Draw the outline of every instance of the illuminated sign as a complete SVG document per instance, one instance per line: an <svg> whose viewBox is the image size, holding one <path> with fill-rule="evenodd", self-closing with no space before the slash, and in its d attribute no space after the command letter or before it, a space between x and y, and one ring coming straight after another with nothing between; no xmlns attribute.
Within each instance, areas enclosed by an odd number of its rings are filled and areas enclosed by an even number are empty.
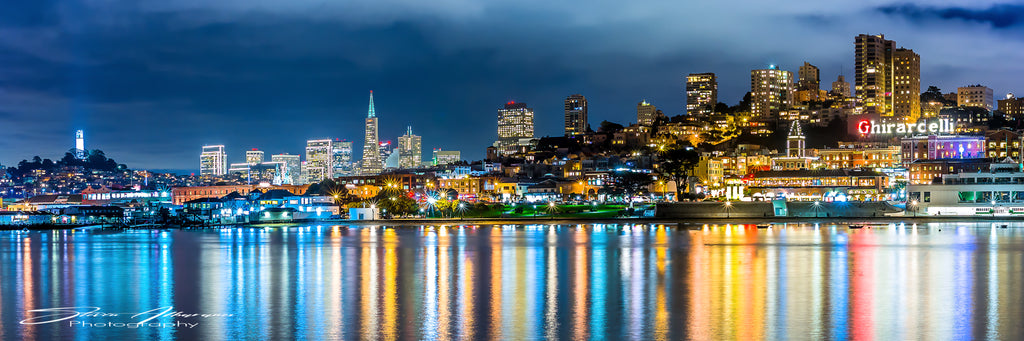
<svg viewBox="0 0 1024 341"><path fill-rule="evenodd" d="M924 134L953 133L956 126L947 119L940 119L929 123L921 121L917 123L878 123L874 120L862 120L856 125L857 132L863 135L901 135Z"/></svg>

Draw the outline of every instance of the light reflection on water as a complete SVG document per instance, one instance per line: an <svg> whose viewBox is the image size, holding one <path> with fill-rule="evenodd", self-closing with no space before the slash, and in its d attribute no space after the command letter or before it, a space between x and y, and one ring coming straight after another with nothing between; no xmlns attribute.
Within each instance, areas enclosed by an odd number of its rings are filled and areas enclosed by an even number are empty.
<svg viewBox="0 0 1024 341"><path fill-rule="evenodd" d="M843 225L790 223L759 230L751 225L634 225L630 224L429 226L315 226L179 231L85 232L0 232L0 339L322 339L579 339L583 338L642 339L964 339L968 338L1023 339L1024 328L1018 319L1024 311L1024 224L994 229L990 223L942 223L917 226L879 225L854 231ZM168 305L181 312L233 315L207 318L157 317L152 323L200 323L192 328L125 328L69 326L68 321L37 325L19 324L31 309L96 306L107 312L137 313ZM71 319L86 322L131 322L124 316Z"/></svg>

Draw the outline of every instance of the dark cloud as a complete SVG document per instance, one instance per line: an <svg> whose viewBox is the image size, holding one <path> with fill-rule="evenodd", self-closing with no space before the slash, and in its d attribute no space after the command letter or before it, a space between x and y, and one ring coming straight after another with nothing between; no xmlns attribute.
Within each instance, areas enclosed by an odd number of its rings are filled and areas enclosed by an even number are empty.
<svg viewBox="0 0 1024 341"><path fill-rule="evenodd" d="M1004 29L1024 26L1024 5L1018 4L997 4L987 8L981 9L958 7L925 6L909 3L877 7L877 10L882 13L904 17L913 20L932 20L936 19L951 20L962 20L988 24L995 28Z"/></svg>
<svg viewBox="0 0 1024 341"><path fill-rule="evenodd" d="M460 149L467 158L483 158L484 148L495 140L495 110L510 99L527 103L536 110L538 136L561 134L563 98L581 92L590 100L592 126L603 120L635 122L635 103L646 98L670 115L684 112L684 74L698 72L717 72L723 102L736 103L749 88L749 70L776 64L793 71L805 60L822 68L822 83L828 84L845 68L850 79L853 35L879 31L922 54L923 84L940 84L946 89L968 83L993 83L997 91L1011 87L1022 47L1019 42L990 43L1001 36L988 31L962 32L941 27L926 29L885 19L898 14L856 4L796 4L749 1L741 5L695 5L684 2L643 1L629 2L471 1L467 0L346 2L243 0L112 0L104 1L15 1L0 11L0 112L1 163L9 164L34 155L57 155L71 146L74 129L87 129L87 144L131 166L162 169L195 168L201 144L227 144L231 160L238 160L244 150L256 147L272 153L301 153L306 139L332 137L357 141L359 151L369 90L374 90L382 138L394 140L410 125L422 137L426 156L431 148ZM966 49L945 43L952 40L987 46L986 54L963 55ZM967 64L997 69L970 69Z"/></svg>

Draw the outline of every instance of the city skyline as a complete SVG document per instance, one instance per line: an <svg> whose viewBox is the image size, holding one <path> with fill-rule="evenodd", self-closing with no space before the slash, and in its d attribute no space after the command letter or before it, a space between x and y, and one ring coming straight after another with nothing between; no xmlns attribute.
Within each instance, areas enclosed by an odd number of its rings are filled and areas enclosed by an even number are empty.
<svg viewBox="0 0 1024 341"><path fill-rule="evenodd" d="M463 151L466 159L481 159L495 136L493 111L510 100L530 103L536 112L536 136L562 136L564 97L578 93L588 97L590 125L606 120L627 124L635 120L634 103L646 99L670 116L685 113L685 76L691 73L715 72L721 102L734 105L749 89L749 71L775 64L792 73L805 61L820 68L820 79L827 83L840 74L853 81L853 38L858 34L882 34L921 56L921 89L934 84L949 92L976 83L993 88L996 99L1008 92L1024 92L1017 76L1023 67L1014 64L1024 50L1020 5L965 4L937 8L899 3L785 6L771 9L755 4L720 23L725 26L712 42L697 36L699 22L670 25L664 22L630 28L632 21L666 20L663 13L689 13L696 9L640 3L630 9L593 7L544 28L551 36L541 39L534 28L515 23L515 14L490 15L506 7L552 14L565 10L554 4L521 9L518 5L476 5L460 10L442 3L430 14L390 13L378 7L347 12L335 7L313 13L311 4L300 2L284 10L243 4L192 4L172 1L159 7L117 8L120 14L138 14L140 22L120 22L99 14L110 8L80 3L73 13L63 6L29 3L5 15L0 47L6 61L0 71L0 118L19 129L0 134L1 164L10 165L32 156L57 157L72 146L70 135L79 128L87 131L90 149L99 149L134 168L196 170L195 154L202 145L227 145L230 155L256 147L270 154L301 153L307 139L339 138L357 142L362 136L366 91L373 88L386 99L377 102L382 140L394 140L411 124L423 138L424 147ZM768 36L789 38L750 40L741 21L775 16L787 23L757 30ZM571 64L557 47L580 26L587 26L588 34L571 45L576 49ZM295 52L268 52L254 59L252 48L235 42L237 37ZM672 39L661 48L637 49L637 34L656 42ZM313 15L323 20L317 27L301 26L278 30ZM385 15L380 23L369 23L357 18L367 14ZM160 44L181 45L171 54L161 54ZM452 135L450 126L482 127ZM141 24L153 20L168 24L160 30ZM447 32L461 38L456 42L436 38ZM808 35L795 35L810 26L821 29ZM189 10L202 14L183 20L180 14ZM341 40L329 45L322 30ZM412 58L398 52L409 49L419 52ZM477 32L498 22L506 27ZM344 47L360 46L360 57ZM247 9L257 18L236 16ZM257 40L257 34L280 31Z"/></svg>

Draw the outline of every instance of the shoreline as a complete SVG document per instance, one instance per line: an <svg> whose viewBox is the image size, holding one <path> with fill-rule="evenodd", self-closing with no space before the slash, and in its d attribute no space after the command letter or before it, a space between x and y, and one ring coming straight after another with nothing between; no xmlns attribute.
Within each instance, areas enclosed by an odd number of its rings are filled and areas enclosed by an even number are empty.
<svg viewBox="0 0 1024 341"><path fill-rule="evenodd" d="M154 226L134 228L130 227L103 227L92 225L83 226L49 225L26 226L10 228L6 226L0 227L0 231L24 231L27 227L29 231L69 230L95 226L94 229L107 230L111 229L124 230L200 229L209 229L239 227L251 227L262 228L280 226L313 225L392 226L483 225L526 224L559 225L590 224L658 224L684 226L692 225L761 224L810 223L827 224L877 224L902 223L906 224L954 222L1003 222L1007 223L1024 222L1024 217L1007 217L997 216L993 217L935 216L889 216L885 217L743 217L730 218L710 217L676 218L650 217L601 218L558 217L498 218L440 218L423 219L411 218L368 220L335 220L258 223L200 226Z"/></svg>

